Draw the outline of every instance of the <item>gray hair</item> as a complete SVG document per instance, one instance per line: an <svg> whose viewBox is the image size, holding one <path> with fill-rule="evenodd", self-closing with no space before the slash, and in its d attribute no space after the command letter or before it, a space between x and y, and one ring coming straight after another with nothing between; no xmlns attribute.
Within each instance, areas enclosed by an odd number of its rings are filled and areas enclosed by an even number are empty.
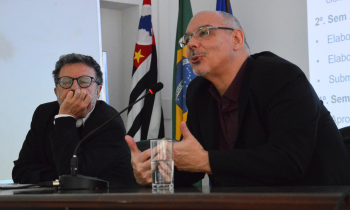
<svg viewBox="0 0 350 210"><path fill-rule="evenodd" d="M56 87L58 83L58 81L59 73L62 67L68 64L71 64L82 63L94 69L96 74L96 79L95 77L96 82L98 85L102 85L103 81L102 72L99 64L90 56L79 54L72 53L70 54L60 56L59 60L57 61L55 65L55 69L52 73Z"/></svg>
<svg viewBox="0 0 350 210"><path fill-rule="evenodd" d="M245 34L242 27L241 26L238 20L237 19L237 18L230 14L222 11L219 11L219 12L222 16L227 22L229 24L235 29L239 29L242 30L244 37L244 42L248 49L250 49L248 43L247 43Z"/></svg>

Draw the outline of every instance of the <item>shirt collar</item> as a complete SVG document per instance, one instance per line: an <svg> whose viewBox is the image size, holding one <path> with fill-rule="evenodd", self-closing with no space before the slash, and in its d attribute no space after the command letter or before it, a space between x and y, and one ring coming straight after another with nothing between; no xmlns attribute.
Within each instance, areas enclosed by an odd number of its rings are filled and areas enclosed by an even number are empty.
<svg viewBox="0 0 350 210"><path fill-rule="evenodd" d="M77 119L76 123L76 127L80 127L81 125L85 126L84 125L86 121L89 117L93 111L95 107L95 105L92 110L87 114L85 118L83 118Z"/></svg>
<svg viewBox="0 0 350 210"><path fill-rule="evenodd" d="M249 58L247 58L240 68L232 82L228 88L223 95L223 97L220 96L215 86L212 83L209 89L210 92L217 102L218 100L219 104L224 96L232 101L238 102L239 94L240 94L241 82L242 84L245 69L248 59Z"/></svg>

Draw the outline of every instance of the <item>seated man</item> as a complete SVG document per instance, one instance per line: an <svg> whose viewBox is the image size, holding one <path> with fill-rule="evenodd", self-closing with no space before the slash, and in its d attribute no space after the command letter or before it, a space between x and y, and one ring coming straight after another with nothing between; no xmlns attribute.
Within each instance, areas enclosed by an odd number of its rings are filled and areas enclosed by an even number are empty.
<svg viewBox="0 0 350 210"><path fill-rule="evenodd" d="M18 160L14 161L14 166L12 174L14 183L39 183L45 181L53 181L59 178L59 176L71 173L70 166L70 161L73 155L74 150L80 140L91 131L103 123L118 112L103 101L98 101L103 82L101 69L99 65L92 57L78 54L69 54L61 56L57 62L53 73L54 81L56 86L54 90L57 97L57 101L46 103L39 106L34 113L30 129L23 144ZM78 173L82 175L96 177L109 182L110 186L131 185L135 183L130 162L130 152L126 143L123 139L125 135L125 128L120 116L104 126L81 144L77 152L78 162Z"/></svg>
<svg viewBox="0 0 350 210"><path fill-rule="evenodd" d="M185 35L180 41L183 46L187 45L187 55L194 73L199 76L190 83L187 92L187 100L188 114L187 125L183 121L180 126L183 137L182 141L174 144L174 163L176 167L174 178L175 186L192 184L200 180L207 173L213 186L261 185L265 186L280 185L350 185L350 163L342 139L336 126L328 111L318 97L304 74L298 67L270 52L264 52L251 55L239 22L231 15L221 12L200 12L193 17L189 24ZM148 158L150 154L149 150L140 153L131 137L125 136L131 150L134 175L138 184L147 185L151 183L151 167Z"/></svg>

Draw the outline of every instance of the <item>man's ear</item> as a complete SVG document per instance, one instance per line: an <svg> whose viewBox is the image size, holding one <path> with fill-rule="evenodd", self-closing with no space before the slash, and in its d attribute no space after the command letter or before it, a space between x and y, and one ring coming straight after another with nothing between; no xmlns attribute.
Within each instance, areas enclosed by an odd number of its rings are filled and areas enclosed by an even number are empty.
<svg viewBox="0 0 350 210"><path fill-rule="evenodd" d="M97 99L99 99L101 90L102 90L102 85L99 85L97 88L97 97L98 95Z"/></svg>
<svg viewBox="0 0 350 210"><path fill-rule="evenodd" d="M54 90L56 97L58 97L57 92L57 90L55 86Z"/></svg>
<svg viewBox="0 0 350 210"><path fill-rule="evenodd" d="M244 46L244 40L245 38L242 30L240 29L235 29L232 34L233 34L233 38L232 47L234 51L238 50Z"/></svg>

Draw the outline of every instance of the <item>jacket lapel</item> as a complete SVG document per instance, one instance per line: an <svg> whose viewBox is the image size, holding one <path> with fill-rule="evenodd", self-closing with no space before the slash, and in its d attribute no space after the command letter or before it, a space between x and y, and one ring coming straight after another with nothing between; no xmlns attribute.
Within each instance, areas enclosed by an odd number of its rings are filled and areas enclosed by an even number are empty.
<svg viewBox="0 0 350 210"><path fill-rule="evenodd" d="M209 91L206 95L197 98L197 105L199 117L199 123L200 131L202 135L204 143L205 149L219 149L217 142L212 139L217 139L218 135L218 131L220 128L217 110L218 110L217 103L211 95ZM252 57L248 57L248 61L246 67L245 72L242 83L241 88L239 100L238 126L238 134L237 138L238 142L241 138L240 136L242 132L241 129L242 125L249 101L248 93L249 91L249 85L250 77L254 62L254 60ZM236 143L235 146L239 144Z"/></svg>
<svg viewBox="0 0 350 210"><path fill-rule="evenodd" d="M239 104L238 123L238 131L237 140L239 140L242 132L241 129L245 113L248 105L249 97L248 90L249 92L249 85L250 77L254 62L253 58L249 56L245 71L245 72L241 86L241 89L239 99Z"/></svg>
<svg viewBox="0 0 350 210"><path fill-rule="evenodd" d="M218 149L218 146L217 141L212 140L217 138L218 134L219 123L217 113L217 105L215 100L208 91L208 94L204 96L197 98L197 105L199 117L199 126L204 142L204 148L208 150L209 149Z"/></svg>
<svg viewBox="0 0 350 210"><path fill-rule="evenodd" d="M104 120L106 120L106 114L104 109L101 109L101 105L102 105L100 101L97 101L94 110L86 121L85 121L83 130L83 134L82 136L84 137L90 132L98 127L104 123ZM106 125L101 128L102 129L97 130L94 134L91 135L94 135L100 132L105 129L108 125ZM94 120L91 120L92 119Z"/></svg>

